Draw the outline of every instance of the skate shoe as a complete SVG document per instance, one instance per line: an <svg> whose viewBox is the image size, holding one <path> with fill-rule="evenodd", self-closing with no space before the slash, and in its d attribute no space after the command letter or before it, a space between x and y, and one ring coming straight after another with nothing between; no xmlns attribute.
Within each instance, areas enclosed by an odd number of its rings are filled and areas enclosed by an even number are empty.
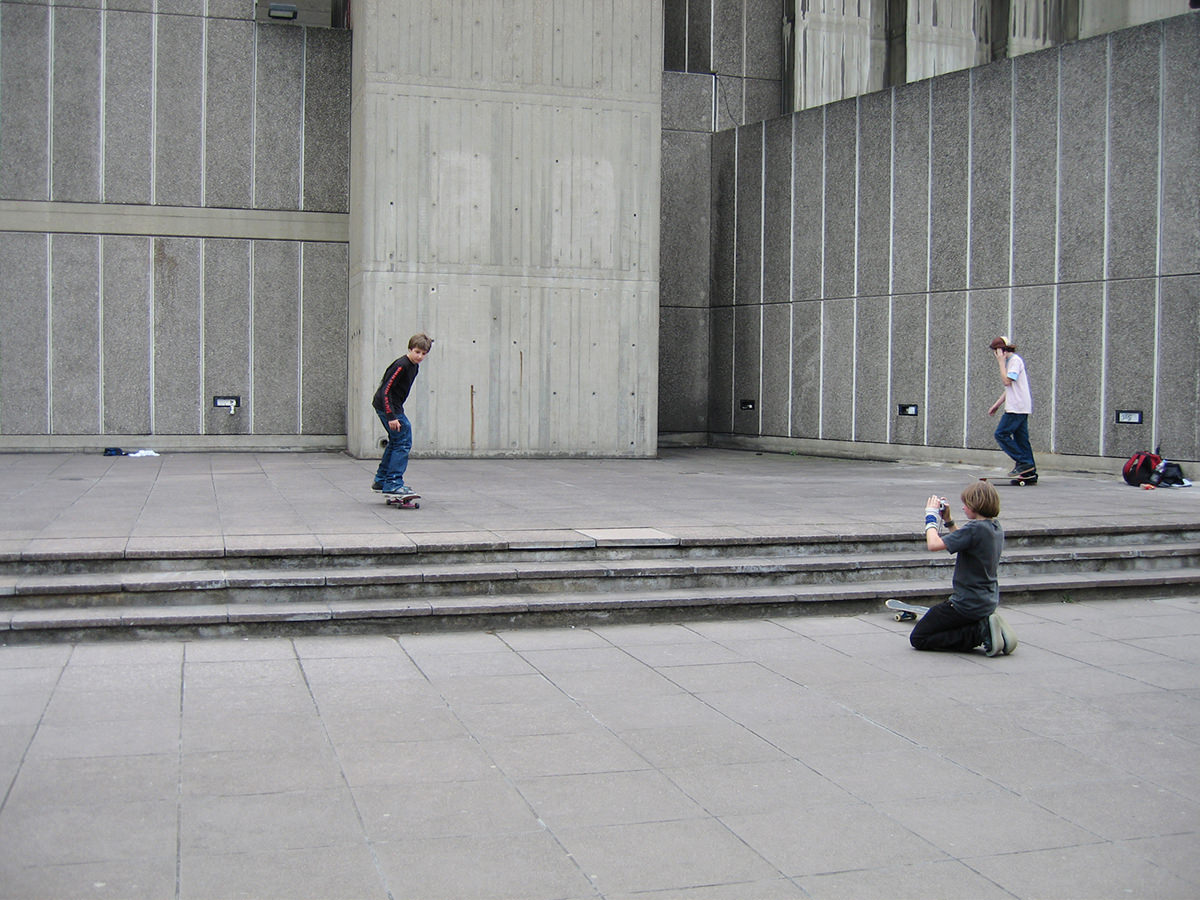
<svg viewBox="0 0 1200 900"><path fill-rule="evenodd" d="M1005 646L1003 632L1000 624L1003 620L996 614L992 614L987 618L985 627L988 633L984 641L986 655L992 657L1003 654L1005 650Z"/></svg>
<svg viewBox="0 0 1200 900"><path fill-rule="evenodd" d="M1015 633L1005 620L998 614L994 614L989 618L999 624L998 625L1001 634L1002 646L1002 653L1006 655L1013 653L1018 645L1018 640Z"/></svg>

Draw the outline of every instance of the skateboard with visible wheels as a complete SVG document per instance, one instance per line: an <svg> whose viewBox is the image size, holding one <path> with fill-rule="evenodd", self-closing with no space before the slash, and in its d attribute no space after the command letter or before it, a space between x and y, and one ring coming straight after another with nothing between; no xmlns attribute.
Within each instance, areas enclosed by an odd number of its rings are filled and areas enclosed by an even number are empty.
<svg viewBox="0 0 1200 900"><path fill-rule="evenodd" d="M996 485L1002 485L1006 483L1012 486L1032 486L1037 484L1039 477L1037 471L1032 471L1015 476L987 477L982 477L978 480Z"/></svg>
<svg viewBox="0 0 1200 900"><path fill-rule="evenodd" d="M905 603L895 598L886 600L885 605L888 609L895 611L894 619L899 622L902 621L910 621L914 620L928 612L929 607Z"/></svg>
<svg viewBox="0 0 1200 900"><path fill-rule="evenodd" d="M420 509L419 501L420 495L413 493L409 494L385 494L386 504L390 506L395 506L405 509Z"/></svg>

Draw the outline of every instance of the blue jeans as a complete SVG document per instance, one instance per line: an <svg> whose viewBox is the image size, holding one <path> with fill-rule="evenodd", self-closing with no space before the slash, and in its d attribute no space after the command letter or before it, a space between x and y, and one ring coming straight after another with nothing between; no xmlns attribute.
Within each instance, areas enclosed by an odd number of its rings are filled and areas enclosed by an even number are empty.
<svg viewBox="0 0 1200 900"><path fill-rule="evenodd" d="M400 428L395 430L388 427L388 420L384 413L378 412L379 417L388 435L388 442L381 459L375 478L385 493L393 493L401 491L405 486L404 477L412 444L412 431L410 422L403 413L399 413Z"/></svg>
<svg viewBox="0 0 1200 900"><path fill-rule="evenodd" d="M1028 432L1028 414L1023 414L1004 412L994 432L994 438L1006 454L1010 456L1022 471L1036 468Z"/></svg>

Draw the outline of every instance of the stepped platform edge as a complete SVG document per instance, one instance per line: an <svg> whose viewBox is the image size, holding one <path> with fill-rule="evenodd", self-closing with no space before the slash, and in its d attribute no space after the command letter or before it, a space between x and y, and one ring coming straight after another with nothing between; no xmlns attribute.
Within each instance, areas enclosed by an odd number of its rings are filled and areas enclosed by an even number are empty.
<svg viewBox="0 0 1200 900"><path fill-rule="evenodd" d="M948 589L947 559L925 554L919 522L930 493L956 499L963 486L996 470L955 462L916 464L696 448L664 450L657 459L414 459L410 471L424 498L420 511L391 509L369 488L376 462L334 453L189 453L137 459L81 454L0 454L0 625L8 636L53 627L134 633L136 629L211 628L290 622L451 621L601 615L657 609L663 614L751 614L751 610L833 611L897 596L935 597ZM1035 487L1000 487L1007 557L1017 563L1026 551L1043 558L1040 571L1001 570L1004 595L1067 599L1093 592L1185 591L1200 530L1200 489L1142 491L1122 483L1116 460L1112 474L1051 472ZM880 564L868 583L737 583L721 575L710 583L675 581L669 560L711 560L715 575L723 558L778 556L815 564L822 555L845 558L844 570L888 553L926 560L889 570ZM500 572L573 561L589 562L610 584L544 582L534 589ZM462 590L409 598L389 586L407 581L461 583ZM369 568L385 569L372 592L358 588L316 597L306 588L344 587ZM662 583L637 585L621 559ZM41 593L40 609L18 603Z"/></svg>
<svg viewBox="0 0 1200 900"><path fill-rule="evenodd" d="M631 527L602 529L490 533L425 533L385 535L275 535L252 538L227 538L185 537L168 539L104 538L36 539L0 549L0 567L20 563L89 562L163 560L246 560L251 566L266 558L366 558L414 555L560 552L622 549L644 552L713 548L782 547L797 551L884 544L913 545L919 543L919 529L861 527L851 531L792 528L715 529ZM1138 543L1159 540L1189 540L1200 536L1200 518L1175 521L1107 524L1094 523L1006 526L1006 547L1065 540L1080 544L1128 539Z"/></svg>

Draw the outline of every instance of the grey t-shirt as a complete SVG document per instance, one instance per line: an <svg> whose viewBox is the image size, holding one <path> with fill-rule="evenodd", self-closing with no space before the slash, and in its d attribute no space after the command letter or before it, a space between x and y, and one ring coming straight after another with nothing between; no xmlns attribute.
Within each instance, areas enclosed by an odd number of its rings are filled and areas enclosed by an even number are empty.
<svg viewBox="0 0 1200 900"><path fill-rule="evenodd" d="M948 551L957 555L953 578L952 605L965 616L983 618L994 612L999 604L997 569L1004 542L1003 530L997 519L972 519L957 529L944 534L943 539Z"/></svg>

